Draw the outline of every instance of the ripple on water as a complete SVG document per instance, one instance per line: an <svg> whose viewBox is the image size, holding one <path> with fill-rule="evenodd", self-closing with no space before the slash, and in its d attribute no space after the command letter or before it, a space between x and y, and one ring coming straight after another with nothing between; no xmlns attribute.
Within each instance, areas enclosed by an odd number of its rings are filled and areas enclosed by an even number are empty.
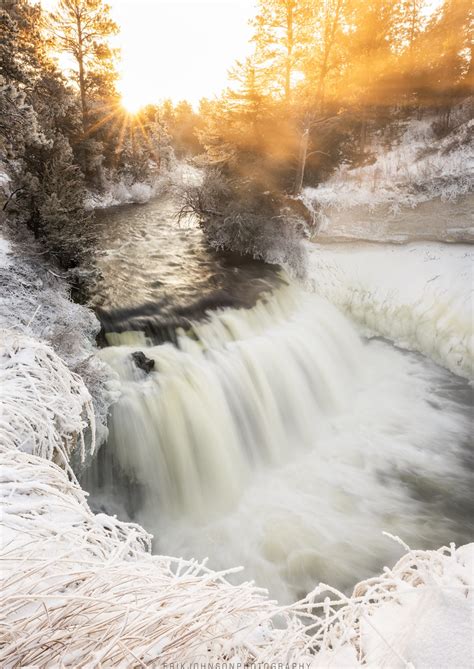
<svg viewBox="0 0 474 669"><path fill-rule="evenodd" d="M153 316L154 321L164 321L167 327L173 318L182 319L187 309L195 318L199 318L199 305L206 304L212 307L234 305L251 307L261 294L279 284L278 268L252 259L214 251L204 242L201 230L187 221L178 224L175 213L176 207L171 198L167 197L141 205L130 205L96 212L96 241L95 260L102 277L90 291L90 305L96 310L104 328L116 331L133 330L143 326L145 316ZM127 309L134 313L127 316Z"/></svg>

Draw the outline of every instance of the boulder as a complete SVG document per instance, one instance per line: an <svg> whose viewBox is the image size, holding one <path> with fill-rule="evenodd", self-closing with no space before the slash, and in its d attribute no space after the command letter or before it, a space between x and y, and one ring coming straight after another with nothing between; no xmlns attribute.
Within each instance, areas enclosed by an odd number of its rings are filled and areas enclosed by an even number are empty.
<svg viewBox="0 0 474 669"><path fill-rule="evenodd" d="M137 367L142 370L147 374L148 374L154 369L155 365L155 361L149 358L141 351L137 351L132 353L132 357Z"/></svg>

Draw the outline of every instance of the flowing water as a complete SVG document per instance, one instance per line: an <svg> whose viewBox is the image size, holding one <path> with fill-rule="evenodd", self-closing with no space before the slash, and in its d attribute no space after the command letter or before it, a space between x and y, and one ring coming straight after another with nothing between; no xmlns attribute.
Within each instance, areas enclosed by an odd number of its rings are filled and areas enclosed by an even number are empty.
<svg viewBox="0 0 474 669"><path fill-rule="evenodd" d="M472 534L469 505L472 468L469 447L471 393L466 382L419 355L400 351L385 341L361 339L351 322L329 303L293 284L273 268L257 263L232 264L233 260L207 251L197 228L180 228L170 215L172 204L155 202L140 208L124 208L104 214L104 254L98 257L104 277L95 294L110 345L101 354L119 376L122 394L111 415L109 440L83 479L94 506L140 522L154 534L156 552L199 558L209 557L211 567L245 566L242 578L253 578L281 600L291 600L324 581L345 589L399 555L401 549L381 532L394 533L418 548L433 547L448 541L465 542ZM154 370L148 374L136 366L130 354L139 350L155 362ZM175 333L166 339L160 329L164 321Z"/></svg>
<svg viewBox="0 0 474 669"><path fill-rule="evenodd" d="M190 318L200 318L208 308L223 306L247 307L254 304L259 295L277 285L280 281L275 267L233 254L217 253L208 247L199 228L189 218L179 223L176 217L176 204L171 197L141 205L127 205L97 212L95 226L97 241L97 264L101 276L92 293L90 303L96 310L106 332L136 331L145 333L155 340L169 339L176 327L186 325Z"/></svg>

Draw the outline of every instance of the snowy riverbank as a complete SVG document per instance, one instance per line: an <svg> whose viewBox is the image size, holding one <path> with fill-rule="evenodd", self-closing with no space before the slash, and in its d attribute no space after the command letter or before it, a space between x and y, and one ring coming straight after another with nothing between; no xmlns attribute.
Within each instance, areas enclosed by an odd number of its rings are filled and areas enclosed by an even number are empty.
<svg viewBox="0 0 474 669"><path fill-rule="evenodd" d="M72 372L80 375L92 395L96 417L97 441L102 442L106 437L107 409L117 396L113 379L108 369L95 354L95 338L101 326L91 310L72 301L70 297L70 286L55 267L48 265L39 247L26 237L17 242L0 237L0 329L29 336L52 347Z"/></svg>
<svg viewBox="0 0 474 669"><path fill-rule="evenodd" d="M169 168L159 173L154 177L145 182L128 180L124 178L118 181L110 180L106 182L102 192L89 191L85 202L86 210L102 209L129 204L143 204L171 190L178 188L184 184L198 181L202 178L201 173L198 169L183 161L177 162L173 160Z"/></svg>
<svg viewBox="0 0 474 669"><path fill-rule="evenodd" d="M458 375L473 378L474 346L472 332L473 302L473 269L474 251L472 246L435 243L415 243L403 246L380 245L365 243L354 243L350 245L308 244L310 261L308 284L310 288L340 308L364 328L365 332L386 337L401 347L421 352Z"/></svg>
<svg viewBox="0 0 474 669"><path fill-rule="evenodd" d="M304 188L302 199L314 213L317 224L316 241L345 241L362 240L384 242L430 241L469 242L474 241L474 223L472 212L474 197L474 122L472 118L474 101L472 97L467 99L454 110L451 119L451 130L441 134L435 129L441 120L436 116L418 120L412 119L389 126L375 134L367 150L372 159L369 164L354 168L343 163L329 179L315 187ZM398 131L398 137L390 138L394 131Z"/></svg>

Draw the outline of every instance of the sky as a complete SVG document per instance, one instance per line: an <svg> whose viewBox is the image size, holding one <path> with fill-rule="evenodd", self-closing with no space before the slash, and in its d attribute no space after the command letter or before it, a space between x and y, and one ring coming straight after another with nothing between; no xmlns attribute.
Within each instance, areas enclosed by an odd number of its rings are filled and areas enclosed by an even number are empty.
<svg viewBox="0 0 474 669"><path fill-rule="evenodd" d="M113 16L121 28L120 45L122 52L121 79L119 87L125 99L125 105L141 104L169 97L175 101L186 99L196 104L201 97L211 97L220 93L227 83L227 72L237 59L245 56L250 33L248 21L254 14L254 0L110 0Z"/></svg>
<svg viewBox="0 0 474 669"><path fill-rule="evenodd" d="M116 39L121 50L120 77L118 87L126 107L133 112L145 104L171 98L175 103L185 98L195 106L202 97L218 96L227 85L227 73L237 59L242 59L250 51L249 40L252 32L248 22L256 13L256 0L108 0L114 20L119 24L120 34ZM53 9L57 0L40 0L45 9ZM432 10L441 0L430 0Z"/></svg>
<svg viewBox="0 0 474 669"><path fill-rule="evenodd" d="M252 33L247 21L255 15L255 0L108 0L113 18L121 28L117 43L121 50L119 89L125 105L133 112L145 104L169 98L176 102L185 98L195 106L202 97L212 97L220 94L227 84L227 73L237 59L243 59L250 49L248 42ZM42 7L49 10L55 8L56 0L41 0Z"/></svg>

